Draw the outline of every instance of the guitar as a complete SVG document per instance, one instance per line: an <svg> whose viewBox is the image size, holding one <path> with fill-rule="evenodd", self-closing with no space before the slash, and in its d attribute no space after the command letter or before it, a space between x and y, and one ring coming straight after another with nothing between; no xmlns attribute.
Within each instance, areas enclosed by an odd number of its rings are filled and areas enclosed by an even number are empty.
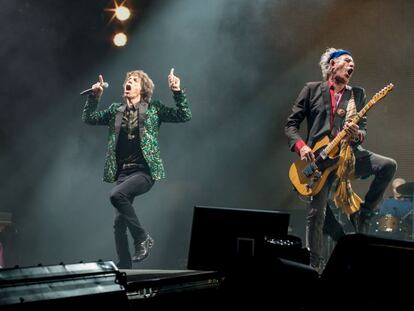
<svg viewBox="0 0 414 311"><path fill-rule="evenodd" d="M315 161L310 163L300 159L291 164L289 171L289 178L296 191L303 196L314 196L321 190L331 172L338 167L339 153L339 143L347 134L343 128L331 142L328 136L326 136L316 143L312 150L315 156ZM352 123L357 124L360 120L379 100L383 98L393 89L394 85L390 83L372 97L372 98L351 120Z"/></svg>

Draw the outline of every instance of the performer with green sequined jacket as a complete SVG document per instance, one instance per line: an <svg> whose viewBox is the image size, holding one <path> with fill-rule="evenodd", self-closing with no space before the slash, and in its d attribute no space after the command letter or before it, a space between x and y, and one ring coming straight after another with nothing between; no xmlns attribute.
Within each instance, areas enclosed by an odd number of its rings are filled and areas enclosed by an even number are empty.
<svg viewBox="0 0 414 311"><path fill-rule="evenodd" d="M124 83L123 103L114 103L104 110L96 111L103 92L104 81L102 75L98 75L100 80L91 87L92 93L88 96L81 119L86 123L92 125L108 125L108 143L103 180L107 182L117 182L110 194L110 200L115 209L114 231L116 248L119 260L117 267L127 269L132 267L132 262L139 262L146 258L153 244L153 240L146 232L138 219L132 204L135 197L149 191L152 187L155 181L165 177L164 167L160 154L158 139L159 129L162 122L185 122L191 120L191 113L185 93L180 87L180 80L175 74L172 68L167 80L177 107L167 107L157 100L152 100L154 83L144 71L136 70L127 73ZM129 248L127 233L127 227L134 241L135 251L132 257Z"/></svg>

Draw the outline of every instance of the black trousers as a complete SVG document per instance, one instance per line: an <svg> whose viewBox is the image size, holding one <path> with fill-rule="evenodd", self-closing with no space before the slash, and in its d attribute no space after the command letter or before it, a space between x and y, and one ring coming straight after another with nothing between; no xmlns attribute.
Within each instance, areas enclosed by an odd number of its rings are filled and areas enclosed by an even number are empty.
<svg viewBox="0 0 414 311"><path fill-rule="evenodd" d="M364 198L364 202L361 206L361 213L370 214L376 209L378 204L382 199L384 193L393 178L397 168L397 164L395 160L370 152L366 151L363 157L356 157L355 170L356 177L366 178L373 175L375 176L371 183L369 189ZM330 189L335 178L334 173L332 173L319 193L314 197L309 206L306 228L306 247L310 250L311 260L311 266L318 268L324 260L321 255L322 249L324 224L327 211L326 210ZM332 218L331 212L327 217ZM337 225L337 222L332 223Z"/></svg>
<svg viewBox="0 0 414 311"><path fill-rule="evenodd" d="M151 177L149 172L145 169L132 168L121 170L117 180L116 186L111 191L110 200L115 209L114 230L114 234L117 254L119 259L118 264L118 268L128 269L132 267L131 252L130 254L127 232L128 229L133 239L135 245L139 244L146 239L146 232L138 219L132 204L136 196L146 193L152 188L154 181Z"/></svg>

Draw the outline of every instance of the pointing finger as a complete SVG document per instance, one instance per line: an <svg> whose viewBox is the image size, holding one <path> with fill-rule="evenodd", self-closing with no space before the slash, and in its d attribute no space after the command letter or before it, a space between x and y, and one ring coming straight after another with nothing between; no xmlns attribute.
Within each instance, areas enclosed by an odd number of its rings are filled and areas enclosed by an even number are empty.
<svg viewBox="0 0 414 311"><path fill-rule="evenodd" d="M99 83L102 85L104 83L103 76L101 75L99 75Z"/></svg>

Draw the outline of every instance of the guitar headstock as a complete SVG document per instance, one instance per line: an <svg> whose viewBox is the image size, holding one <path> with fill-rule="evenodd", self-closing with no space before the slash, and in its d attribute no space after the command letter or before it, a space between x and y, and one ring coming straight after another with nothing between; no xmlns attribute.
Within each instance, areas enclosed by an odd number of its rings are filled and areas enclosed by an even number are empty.
<svg viewBox="0 0 414 311"><path fill-rule="evenodd" d="M393 88L395 86L391 83L390 83L374 95L371 101L375 102L374 103L386 96Z"/></svg>

